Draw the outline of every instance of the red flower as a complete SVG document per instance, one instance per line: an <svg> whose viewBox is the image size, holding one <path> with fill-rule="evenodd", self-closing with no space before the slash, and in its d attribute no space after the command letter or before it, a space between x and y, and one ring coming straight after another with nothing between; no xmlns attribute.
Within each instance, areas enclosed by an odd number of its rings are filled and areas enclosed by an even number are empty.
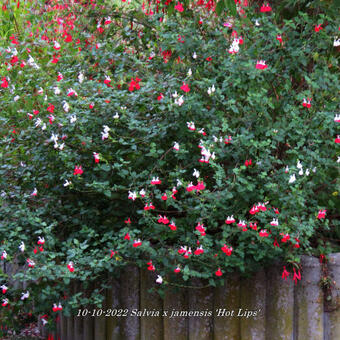
<svg viewBox="0 0 340 340"><path fill-rule="evenodd" d="M260 9L260 12L270 12L272 9L269 4L270 3L263 3L263 4Z"/></svg>
<svg viewBox="0 0 340 340"><path fill-rule="evenodd" d="M266 69L268 66L264 60L259 60L261 61L257 61L256 65L256 69Z"/></svg>
<svg viewBox="0 0 340 340"><path fill-rule="evenodd" d="M207 57L206 60L210 62L211 60L212 62L212 57Z"/></svg>
<svg viewBox="0 0 340 340"><path fill-rule="evenodd" d="M277 35L276 38L282 45L282 41L283 43L282 39L281 35Z"/></svg>
<svg viewBox="0 0 340 340"><path fill-rule="evenodd" d="M74 270L73 262L69 262L69 265L68 263L67 267L71 273L75 271Z"/></svg>
<svg viewBox="0 0 340 340"><path fill-rule="evenodd" d="M279 242L278 244L276 237L273 244L275 248L276 247L280 247Z"/></svg>
<svg viewBox="0 0 340 340"><path fill-rule="evenodd" d="M227 256L231 256L233 249L230 245L230 247L225 244L224 245L221 249Z"/></svg>
<svg viewBox="0 0 340 340"><path fill-rule="evenodd" d="M220 268L218 268L218 269L215 273L215 275L220 277L220 275L221 277L223 273L222 272Z"/></svg>
<svg viewBox="0 0 340 340"><path fill-rule="evenodd" d="M53 113L54 113L54 110L55 108L53 104L49 104L48 108L47 109L48 112Z"/></svg>
<svg viewBox="0 0 340 340"><path fill-rule="evenodd" d="M285 266L284 265L282 275L282 279L285 279L285 281L288 277L290 273L287 271Z"/></svg>
<svg viewBox="0 0 340 340"><path fill-rule="evenodd" d="M183 84L180 88L181 90L185 92L189 92L190 90L189 86L183 82Z"/></svg>
<svg viewBox="0 0 340 340"><path fill-rule="evenodd" d="M174 271L176 274L180 272L181 270L179 266L177 266L174 270Z"/></svg>
<svg viewBox="0 0 340 340"><path fill-rule="evenodd" d="M319 210L317 218L320 219L324 219L325 218L326 210Z"/></svg>
<svg viewBox="0 0 340 340"><path fill-rule="evenodd" d="M158 97L157 98L158 101L161 101L164 97L163 93L160 93Z"/></svg>
<svg viewBox="0 0 340 340"><path fill-rule="evenodd" d="M172 220L171 223L169 225L170 229L173 231L177 230L177 228L174 222Z"/></svg>
<svg viewBox="0 0 340 340"><path fill-rule="evenodd" d="M296 272L294 267L293 269L294 273L293 278L293 282L294 280L295 284L297 284L297 280L301 280L301 274L299 269L297 273Z"/></svg>
<svg viewBox="0 0 340 340"><path fill-rule="evenodd" d="M268 237L269 235L269 234L266 229L263 229L259 232L259 236L262 237Z"/></svg>
<svg viewBox="0 0 340 340"><path fill-rule="evenodd" d="M245 161L245 166L247 167L251 165L252 165L252 160L250 159Z"/></svg>
<svg viewBox="0 0 340 340"><path fill-rule="evenodd" d="M174 7L177 11L182 12L184 11L184 9L183 5L179 2L174 6L176 7Z"/></svg>
<svg viewBox="0 0 340 340"><path fill-rule="evenodd" d="M337 135L336 140L335 138L335 143L340 143L340 135Z"/></svg>
<svg viewBox="0 0 340 340"><path fill-rule="evenodd" d="M318 32L324 28L320 26L322 25L320 23L319 25L315 25L315 29L314 27L315 32Z"/></svg>
<svg viewBox="0 0 340 340"><path fill-rule="evenodd" d="M140 88L139 82L142 80L137 77L135 79L131 78L131 82L129 83L129 87L128 89L130 92L135 90L139 90Z"/></svg>
<svg viewBox="0 0 340 340"><path fill-rule="evenodd" d="M52 61L50 62L55 64L58 63L60 56L61 55L55 56L57 55L54 55Z"/></svg>
<svg viewBox="0 0 340 340"><path fill-rule="evenodd" d="M82 175L83 173L82 166L75 166L74 172L73 175Z"/></svg>
<svg viewBox="0 0 340 340"><path fill-rule="evenodd" d="M311 102L312 98L307 98L307 101L304 97L302 105L304 106L302 107L310 108L311 106Z"/></svg>
<svg viewBox="0 0 340 340"><path fill-rule="evenodd" d="M3 88L8 88L8 82L5 76L4 78L3 76L1 86Z"/></svg>
<svg viewBox="0 0 340 340"><path fill-rule="evenodd" d="M130 236L129 233L127 233L124 238L124 240L130 240Z"/></svg>

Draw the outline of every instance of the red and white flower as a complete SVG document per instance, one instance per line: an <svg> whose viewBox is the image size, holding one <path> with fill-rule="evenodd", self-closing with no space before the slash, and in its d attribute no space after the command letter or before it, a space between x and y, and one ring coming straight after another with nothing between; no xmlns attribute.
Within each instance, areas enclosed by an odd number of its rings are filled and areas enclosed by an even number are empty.
<svg viewBox="0 0 340 340"><path fill-rule="evenodd" d="M271 226L278 226L279 224L278 219L273 218L273 219L270 223Z"/></svg>
<svg viewBox="0 0 340 340"><path fill-rule="evenodd" d="M256 69L262 69L260 70L265 69L268 67L268 66L264 60L261 60L257 61L256 65Z"/></svg>
<svg viewBox="0 0 340 340"><path fill-rule="evenodd" d="M135 248L136 248L142 245L142 241L139 239L135 240L134 239L133 246Z"/></svg>
<svg viewBox="0 0 340 340"><path fill-rule="evenodd" d="M307 98L307 101L306 98L304 98L303 100L303 104L302 102L303 107L310 108L311 106L311 102L312 98Z"/></svg>
<svg viewBox="0 0 340 340"><path fill-rule="evenodd" d="M235 219L234 218L232 214L230 217L229 215L225 221L226 224L230 224L235 223Z"/></svg>
<svg viewBox="0 0 340 340"><path fill-rule="evenodd" d="M3 285L0 286L0 290L1 289L3 294L5 294L7 292L8 288L7 286L3 284Z"/></svg>
<svg viewBox="0 0 340 340"><path fill-rule="evenodd" d="M231 246L227 246L225 243L221 249L227 256L231 256L233 249Z"/></svg>
<svg viewBox="0 0 340 340"><path fill-rule="evenodd" d="M151 181L152 186L153 185L157 185L161 184L161 179L160 181L159 177L153 177Z"/></svg>
<svg viewBox="0 0 340 340"><path fill-rule="evenodd" d="M324 210L319 210L317 218L320 219L324 219L326 214L326 209Z"/></svg>
<svg viewBox="0 0 340 340"><path fill-rule="evenodd" d="M67 267L68 269L71 273L74 272L74 268L75 270L74 265L72 261L68 263Z"/></svg>
<svg viewBox="0 0 340 340"><path fill-rule="evenodd" d="M259 236L262 237L268 237L269 235L269 234L266 229L263 229L259 232Z"/></svg>
<svg viewBox="0 0 340 340"><path fill-rule="evenodd" d="M100 160L99 153L93 152L94 159L95 163L99 163Z"/></svg>
<svg viewBox="0 0 340 340"><path fill-rule="evenodd" d="M44 245L45 241L44 237L39 236L38 239L37 244L40 245Z"/></svg>

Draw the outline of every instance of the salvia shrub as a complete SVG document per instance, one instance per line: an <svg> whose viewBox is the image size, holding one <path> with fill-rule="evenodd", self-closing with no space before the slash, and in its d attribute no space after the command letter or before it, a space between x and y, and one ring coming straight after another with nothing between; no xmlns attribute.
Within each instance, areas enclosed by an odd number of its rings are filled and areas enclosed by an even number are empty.
<svg viewBox="0 0 340 340"><path fill-rule="evenodd" d="M57 310L69 315L74 307L90 302L101 305L100 284L90 297L82 293L70 294L69 283L76 278L86 286L95 280L105 287L107 275L118 275L118 268L131 263L155 272L160 292L168 285L186 285L191 278L202 278L212 287L222 282L229 272L249 273L278 260L286 262L282 277L299 281L299 255L303 253L320 255L336 249L335 241L339 236L339 123L339 25L333 8L327 3L301 1L298 8L288 1L266 4L244 1L216 3L212 1L130 4L124 2L113 5L91 1L66 2L50 1L41 6L29 1L4 5L1 12L4 22L0 52L1 140L1 241L0 250L3 267L12 268L14 277L1 272L2 296L1 318L15 324L28 313L45 316L44 323L52 326Z"/></svg>

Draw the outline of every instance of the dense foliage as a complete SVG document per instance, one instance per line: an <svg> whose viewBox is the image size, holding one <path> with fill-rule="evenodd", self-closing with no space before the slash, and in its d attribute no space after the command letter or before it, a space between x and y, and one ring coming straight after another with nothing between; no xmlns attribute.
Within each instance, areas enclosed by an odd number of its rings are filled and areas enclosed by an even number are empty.
<svg viewBox="0 0 340 340"><path fill-rule="evenodd" d="M3 317L25 313L53 315L52 304L60 302L66 316L76 305L89 302L82 292L72 296L69 291L70 280L77 279L87 284L131 262L155 272L161 287L171 284L185 284L192 277L206 278L211 286L220 283L229 271L248 273L279 259L284 260L288 271L299 271L299 253L325 254L335 248L340 235L339 218L339 89L339 23L335 20L336 9L327 2L286 1L266 6L256 2L238 1L236 5L227 1L215 8L215 2L178 3L168 2L169 13L151 1L148 9L123 2L112 7L92 1L65 3L51 2L42 8L27 1L1 8L4 21L0 51L1 138L0 143L1 164L0 253L4 262L18 264L20 268L14 278L27 282L27 290L15 289L5 274L1 274L0 283L8 287L1 312ZM93 303L100 303L99 287L90 298ZM30 298L20 299L26 290ZM46 318L52 327L54 320Z"/></svg>

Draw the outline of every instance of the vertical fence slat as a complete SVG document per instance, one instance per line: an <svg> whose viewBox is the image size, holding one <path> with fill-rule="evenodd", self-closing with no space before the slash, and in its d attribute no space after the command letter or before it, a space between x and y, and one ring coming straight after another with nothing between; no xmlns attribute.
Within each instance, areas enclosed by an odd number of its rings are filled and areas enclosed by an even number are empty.
<svg viewBox="0 0 340 340"><path fill-rule="evenodd" d="M75 340L74 337L74 323L73 316L71 313L71 316L66 318L67 336L67 340ZM72 296L74 292L75 289L74 284L72 281L69 285L69 295Z"/></svg>
<svg viewBox="0 0 340 340"><path fill-rule="evenodd" d="M261 270L249 278L241 280L241 302L238 314L240 318L241 336L241 340L260 340L265 339L265 331L266 323L265 317L266 295L266 278L264 270ZM257 311L257 316L251 315L247 318L247 313L253 312Z"/></svg>
<svg viewBox="0 0 340 340"><path fill-rule="evenodd" d="M112 311L112 317L109 312L106 321L106 330L107 336L106 340L120 340L120 329L119 320L125 316L118 317L115 313L118 309L122 309L119 299L119 282L113 278L111 281L111 288L108 289L106 297L107 299L107 303L106 308L107 312Z"/></svg>
<svg viewBox="0 0 340 340"><path fill-rule="evenodd" d="M159 339L163 339L163 318L162 320L163 301L157 293L149 293L148 290L152 287L156 286L155 280L156 278L155 274L145 270L141 270L141 294L140 307L141 311L151 311L158 312L160 316L142 316L140 322L141 320L141 340Z"/></svg>
<svg viewBox="0 0 340 340"><path fill-rule="evenodd" d="M213 316L207 316L204 315L200 316L189 316L189 340L213 340ZM198 288L189 290L189 311L199 311L197 312L213 311L213 291L210 286L206 288ZM203 286L202 282L198 280L192 280L192 284L195 286Z"/></svg>
<svg viewBox="0 0 340 340"><path fill-rule="evenodd" d="M294 283L290 276L287 280L283 280L281 276L282 266L272 266L267 272L267 285L266 308L266 339L269 340L275 339L280 340L289 340L293 339L294 327Z"/></svg>
<svg viewBox="0 0 340 340"><path fill-rule="evenodd" d="M175 313L186 312L188 311L188 302L187 297L188 291L183 288L170 288L166 290L164 298L164 311L168 311L168 315L163 317L164 333L164 340L186 340L188 336L188 317Z"/></svg>
<svg viewBox="0 0 340 340"><path fill-rule="evenodd" d="M340 339L340 253L335 253L328 256L329 260L328 264L329 274L332 280L332 288L331 293L332 301L330 304L330 311L326 313L327 323L326 322L327 328L327 336L326 340L333 340Z"/></svg>
<svg viewBox="0 0 340 340"><path fill-rule="evenodd" d="M61 313L60 318L60 334L61 340L68 340L67 333L67 318L63 315Z"/></svg>
<svg viewBox="0 0 340 340"><path fill-rule="evenodd" d="M94 338L94 317L91 316L92 312L95 307L94 305L88 304L90 305L83 307L89 311L88 315L83 318L83 340L93 340ZM86 297L90 297L92 293L94 288L94 284L90 284L88 288L86 290Z"/></svg>
<svg viewBox="0 0 340 340"><path fill-rule="evenodd" d="M104 294L104 298L102 302L102 307L96 306L93 307L96 309L96 313L94 317L93 316L94 322L94 339L99 340L106 340L106 319L105 315L106 305L106 297ZM98 284L95 285L98 290L101 286ZM106 277L104 277L104 280L106 280Z"/></svg>
<svg viewBox="0 0 340 340"><path fill-rule="evenodd" d="M76 316L78 315L78 311L73 317L74 323L74 332L73 339L76 340L83 340L83 318L80 312L80 316ZM80 282L75 282L74 291L76 293L78 293L82 291L82 284L81 286ZM82 310L82 308L80 308L78 309Z"/></svg>
<svg viewBox="0 0 340 340"><path fill-rule="evenodd" d="M134 266L128 266L121 272L120 287L120 297L121 307L123 310L128 309L128 316L120 318L120 328L121 340L140 340L140 318L130 315L132 310L139 310L140 306L140 276L139 269Z"/></svg>
<svg viewBox="0 0 340 340"><path fill-rule="evenodd" d="M214 289L214 340L236 340L240 339L240 320L237 316L238 311L240 304L240 283L238 275L233 274L226 278L223 286L220 286Z"/></svg>
<svg viewBox="0 0 340 340"><path fill-rule="evenodd" d="M297 283L295 295L296 315L296 324L297 328L296 335L296 340L322 340L324 335L323 328L323 293L319 285L321 274L321 267L318 259L314 257L302 256L301 262L302 268L302 281Z"/></svg>

